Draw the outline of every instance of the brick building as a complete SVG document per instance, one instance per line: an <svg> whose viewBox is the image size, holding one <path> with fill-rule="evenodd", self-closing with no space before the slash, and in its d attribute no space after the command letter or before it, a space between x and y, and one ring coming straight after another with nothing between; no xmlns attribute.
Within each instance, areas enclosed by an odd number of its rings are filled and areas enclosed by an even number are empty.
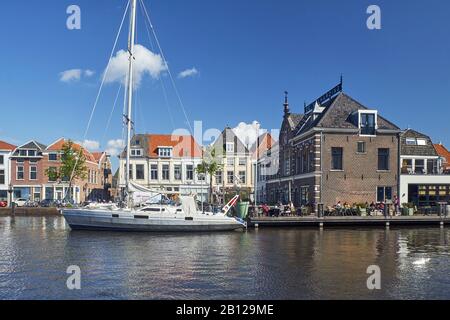
<svg viewBox="0 0 450 320"><path fill-rule="evenodd" d="M334 205L339 201L343 203L377 202L392 199L398 193L399 175L399 128L381 116L376 109L368 108L341 91L343 82L309 105L305 105L303 114L291 113L287 95L284 104L284 115L279 138L279 172L267 182L267 190L268 200L272 203L292 201L296 206L304 205L310 207L312 212L317 210L317 204L322 203L325 207Z"/></svg>

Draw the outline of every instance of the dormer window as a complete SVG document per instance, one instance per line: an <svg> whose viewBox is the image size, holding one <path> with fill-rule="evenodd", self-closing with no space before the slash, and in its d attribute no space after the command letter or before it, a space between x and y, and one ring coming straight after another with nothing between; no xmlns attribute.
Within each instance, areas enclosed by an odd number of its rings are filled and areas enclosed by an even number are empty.
<svg viewBox="0 0 450 320"><path fill-rule="evenodd" d="M138 157L142 156L142 149L131 149L131 156Z"/></svg>
<svg viewBox="0 0 450 320"><path fill-rule="evenodd" d="M35 157L36 155L36 151L34 150L28 150L28 156L31 157Z"/></svg>
<svg viewBox="0 0 450 320"><path fill-rule="evenodd" d="M170 147L159 147L158 149L158 153L159 157L166 158L170 158L172 157L172 153L173 149Z"/></svg>
<svg viewBox="0 0 450 320"><path fill-rule="evenodd" d="M377 111L373 110L360 110L359 113L359 125L360 133L361 135L374 136L376 135L377 123Z"/></svg>

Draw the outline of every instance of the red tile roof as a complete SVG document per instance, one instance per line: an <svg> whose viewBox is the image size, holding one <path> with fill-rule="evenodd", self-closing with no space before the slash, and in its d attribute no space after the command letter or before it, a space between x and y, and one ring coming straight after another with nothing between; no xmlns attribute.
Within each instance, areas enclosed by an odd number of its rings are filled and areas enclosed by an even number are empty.
<svg viewBox="0 0 450 320"><path fill-rule="evenodd" d="M13 145L3 141L0 141L0 150L8 150L12 151L16 149L17 147Z"/></svg>
<svg viewBox="0 0 450 320"><path fill-rule="evenodd" d="M69 141L67 139L61 138L51 145L47 147L46 151L62 151L64 144ZM88 161L94 162L98 162L97 161L93 154L79 144L73 142L73 146L74 150L78 150L83 149L83 153Z"/></svg>
<svg viewBox="0 0 450 320"><path fill-rule="evenodd" d="M434 144L435 149L439 156L444 158L447 160L444 162L444 166L446 169L450 169L450 153L444 145L440 144Z"/></svg>
<svg viewBox="0 0 450 320"><path fill-rule="evenodd" d="M99 162L102 157L104 153L105 152L93 152L92 154L96 161Z"/></svg>
<svg viewBox="0 0 450 320"><path fill-rule="evenodd" d="M148 157L158 157L158 147L173 147L173 157L202 157L202 149L191 135L187 136L173 135L161 135L151 134L147 135L148 145Z"/></svg>

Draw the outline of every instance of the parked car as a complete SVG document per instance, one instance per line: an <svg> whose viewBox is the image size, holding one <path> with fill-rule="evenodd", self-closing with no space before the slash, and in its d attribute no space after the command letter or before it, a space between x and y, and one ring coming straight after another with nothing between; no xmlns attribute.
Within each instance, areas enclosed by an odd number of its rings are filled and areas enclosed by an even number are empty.
<svg viewBox="0 0 450 320"><path fill-rule="evenodd" d="M25 205L28 201L28 199L23 198L19 198L17 199L16 199L12 202L16 205L14 206L20 207L24 207Z"/></svg>
<svg viewBox="0 0 450 320"><path fill-rule="evenodd" d="M3 208L8 207L8 202L6 201L0 201L0 208Z"/></svg>

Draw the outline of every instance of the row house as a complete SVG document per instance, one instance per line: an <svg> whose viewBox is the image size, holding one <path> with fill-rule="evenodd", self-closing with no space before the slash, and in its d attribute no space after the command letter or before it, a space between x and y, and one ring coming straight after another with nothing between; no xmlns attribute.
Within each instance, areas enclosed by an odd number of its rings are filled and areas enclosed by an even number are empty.
<svg viewBox="0 0 450 320"><path fill-rule="evenodd" d="M450 151L441 143L437 143L439 144L434 144L435 149L438 155L440 160L440 164L442 169L442 173L446 174L450 174Z"/></svg>
<svg viewBox="0 0 450 320"><path fill-rule="evenodd" d="M16 146L0 140L0 201L8 201L9 197L8 193L10 182L10 174L11 170L10 161L10 157Z"/></svg>
<svg viewBox="0 0 450 320"><path fill-rule="evenodd" d="M253 159L256 159L255 178L255 202L260 203L267 203L267 188L266 183L268 179L277 174L278 170L278 164L279 160L278 153L278 142L274 139L270 133L265 133L259 137L257 141L253 146L251 150L253 154Z"/></svg>
<svg viewBox="0 0 450 320"><path fill-rule="evenodd" d="M291 113L287 95L284 104L284 115L279 138L279 169L277 175L267 182L268 199L272 203L292 201L296 206L306 205L316 212L317 205L332 206L339 202L356 203L391 201L398 192L399 176L398 154L400 129L395 125L381 116L376 108L368 108L343 92L341 83L310 104L305 106L303 115Z"/></svg>
<svg viewBox="0 0 450 320"><path fill-rule="evenodd" d="M411 203L420 208L430 207L429 208L438 208L439 201L448 203L450 200L450 175L446 174L445 167L430 137L424 134L411 129L407 129L401 133L400 160L400 170L401 174L400 179L400 199L401 203Z"/></svg>
<svg viewBox="0 0 450 320"><path fill-rule="evenodd" d="M176 198L179 196L196 194L199 200L206 200L208 195L209 182L208 177L198 174L196 170L197 166L202 163L203 152L201 147L191 135L184 135L138 134L131 139L130 158L130 178L133 182L156 191L162 192L166 194L171 198ZM120 165L118 175L118 186L120 190L125 188L126 153L123 152L120 157Z"/></svg>
<svg viewBox="0 0 450 320"><path fill-rule="evenodd" d="M253 158L251 152L237 136L231 128L227 126L213 144L212 147L215 151L216 157L221 165L221 170L217 172L213 178L214 196L215 200L219 203L225 203L239 192L243 200L253 200L254 188L254 167L252 163Z"/></svg>
<svg viewBox="0 0 450 320"><path fill-rule="evenodd" d="M19 147L14 150L11 159L11 183L13 187L15 199L21 198L36 201L40 201L45 199L58 200L62 200L69 191L69 179L62 179L59 181L50 179L46 174L47 170L57 170L61 165L61 156L64 144L69 140L62 138L47 146L35 141L31 141ZM74 202L79 203L88 200L109 200L108 194L110 186L107 182L111 180L111 165L109 157L104 152L96 157L78 144L74 143L73 146L76 151L82 149L86 159L87 175L87 179L75 179L72 184L72 188L71 192Z"/></svg>

